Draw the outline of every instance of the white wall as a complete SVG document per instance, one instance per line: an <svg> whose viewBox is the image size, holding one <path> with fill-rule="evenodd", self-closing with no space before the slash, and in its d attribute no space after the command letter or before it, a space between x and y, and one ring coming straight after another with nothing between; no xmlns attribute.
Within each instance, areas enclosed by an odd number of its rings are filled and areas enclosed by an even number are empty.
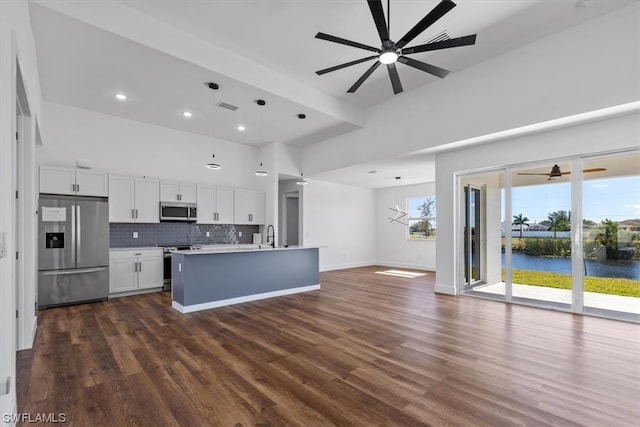
<svg viewBox="0 0 640 427"><path fill-rule="evenodd" d="M18 339L23 344L26 340L25 336L16 337L15 311L19 308L21 312L20 316L28 316L33 324L34 283L26 283L23 279L30 277L23 270L21 287L24 300L16 307L16 291L15 286L16 274L14 253L16 249L15 243L18 230L14 229L16 153L14 149L16 126L16 60L20 65L31 115L27 153L32 152L35 141L35 121L40 117L41 99L35 48L30 21L27 1L0 1L0 197L0 232L5 233L7 245L6 250L7 256L0 258L0 380L3 384L7 377L11 377L9 394L0 397L0 413L16 413L16 372L15 357ZM33 198L34 157L27 157L22 169L27 176L23 177L28 185L23 189L22 200L31 200L25 205L30 211L23 212L22 224L33 223L35 211L32 206ZM32 278L35 259L30 259L31 267L27 266ZM25 292L30 285L32 292ZM31 311L27 313L26 307L30 307Z"/></svg>
<svg viewBox="0 0 640 427"><path fill-rule="evenodd" d="M488 60L416 90L403 93L369 110L366 124L364 128L312 146L304 150L305 174L312 174L343 167L382 159L505 130L635 101L640 99L640 1L609 14L599 17Z"/></svg>
<svg viewBox="0 0 640 427"><path fill-rule="evenodd" d="M439 154L436 157L436 185L438 238L436 244L437 257L436 264L436 292L456 294L456 266L454 261L460 252L455 243L458 239L455 223L459 206L455 199L456 193L456 173L487 168L495 168L524 162L562 158L623 149L640 148L640 114L636 113L625 116L591 122L576 126L536 134Z"/></svg>
<svg viewBox="0 0 640 427"><path fill-rule="evenodd" d="M375 211L376 223L376 263L380 265L395 267L419 269L424 270L436 270L436 240L408 240L408 227L398 223L389 221L389 217L394 217L395 213L389 209L397 205L406 210L407 198L430 196L435 196L435 182L376 190L376 207Z"/></svg>
<svg viewBox="0 0 640 427"><path fill-rule="evenodd" d="M68 106L45 102L43 106L43 125L46 129L46 140L38 152L38 163L43 164L75 167L76 158L92 160L95 168L117 174L148 176L166 179L215 185L264 189L264 183L254 175L258 163L258 152L255 147L219 140L213 142L212 138L135 121ZM204 165L211 160L211 153L215 151L215 161L223 166L219 171L208 170Z"/></svg>
<svg viewBox="0 0 640 427"><path fill-rule="evenodd" d="M320 267L323 271L362 266L375 264L375 246L377 229L375 219L375 194L374 190L348 186L313 180L309 180L308 184L302 188L303 224L303 241L305 246L328 246L320 250Z"/></svg>

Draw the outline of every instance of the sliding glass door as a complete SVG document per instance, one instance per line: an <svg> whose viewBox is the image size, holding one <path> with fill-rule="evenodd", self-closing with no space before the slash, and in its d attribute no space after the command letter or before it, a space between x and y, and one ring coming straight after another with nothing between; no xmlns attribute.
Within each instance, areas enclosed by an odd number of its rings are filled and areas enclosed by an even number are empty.
<svg viewBox="0 0 640 427"><path fill-rule="evenodd" d="M460 176L460 259L459 290L465 293L554 308L640 321L640 150L621 154L557 160L477 174Z"/></svg>
<svg viewBox="0 0 640 427"><path fill-rule="evenodd" d="M481 294L488 297L503 299L505 295L505 287L502 277L502 270L504 203L504 196L505 174L501 171L468 175L461 179L461 216L462 238L460 242L463 251L460 261L462 268L461 280L463 284L460 288L460 292Z"/></svg>
<svg viewBox="0 0 640 427"><path fill-rule="evenodd" d="M583 290L584 312L607 315L611 314L640 315L640 153L628 153L617 156L584 159L584 178L582 186L583 200L582 236L584 273Z"/></svg>
<svg viewBox="0 0 640 427"><path fill-rule="evenodd" d="M539 164L532 167L513 169L511 173L511 220L510 224L512 261L511 263L513 299L540 301L570 309L572 299L571 292L571 187L570 176L571 170L569 162Z"/></svg>

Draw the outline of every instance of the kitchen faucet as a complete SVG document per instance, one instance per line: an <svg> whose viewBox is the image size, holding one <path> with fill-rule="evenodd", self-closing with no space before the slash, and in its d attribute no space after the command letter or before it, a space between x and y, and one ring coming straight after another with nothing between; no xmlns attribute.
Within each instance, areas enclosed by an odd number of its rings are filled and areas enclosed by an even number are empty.
<svg viewBox="0 0 640 427"><path fill-rule="evenodd" d="M275 230L273 225L268 225L267 230L267 238L266 242L269 243L270 241L272 248L275 248ZM271 230L271 234L269 234L269 230ZM270 239L271 237L271 241Z"/></svg>

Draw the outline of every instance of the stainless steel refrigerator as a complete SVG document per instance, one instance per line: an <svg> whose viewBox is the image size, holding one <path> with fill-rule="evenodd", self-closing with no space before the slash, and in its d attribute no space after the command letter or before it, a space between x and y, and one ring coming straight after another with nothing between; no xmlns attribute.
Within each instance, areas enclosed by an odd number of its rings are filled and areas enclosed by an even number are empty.
<svg viewBox="0 0 640 427"><path fill-rule="evenodd" d="M41 194L39 199L38 262L38 309L61 305L107 299L109 292L109 229L108 202L106 198L52 195Z"/></svg>

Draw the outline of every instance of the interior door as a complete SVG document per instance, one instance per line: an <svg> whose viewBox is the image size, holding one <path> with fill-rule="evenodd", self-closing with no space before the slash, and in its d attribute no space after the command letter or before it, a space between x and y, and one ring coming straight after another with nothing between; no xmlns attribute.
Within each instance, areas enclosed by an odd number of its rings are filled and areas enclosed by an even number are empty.
<svg viewBox="0 0 640 427"><path fill-rule="evenodd" d="M481 253L480 236L483 231L481 228L481 190L471 185L465 185L464 191L464 278L466 287L470 287L481 281Z"/></svg>

